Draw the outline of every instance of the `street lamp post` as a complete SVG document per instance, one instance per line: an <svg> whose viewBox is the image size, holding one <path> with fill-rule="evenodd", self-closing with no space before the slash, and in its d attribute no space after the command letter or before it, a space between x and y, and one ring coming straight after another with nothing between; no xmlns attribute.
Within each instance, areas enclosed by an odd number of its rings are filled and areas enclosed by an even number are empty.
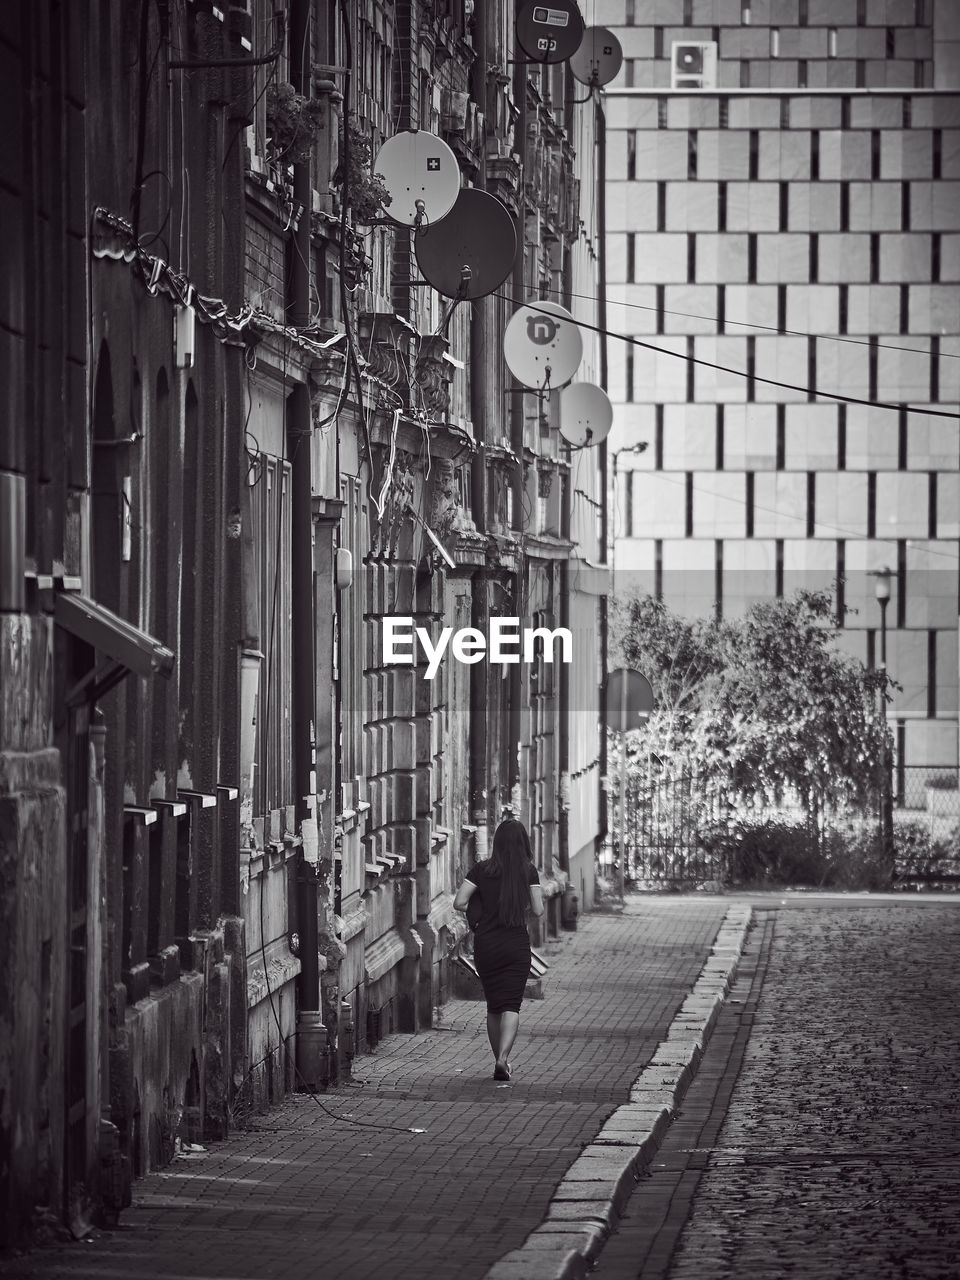
<svg viewBox="0 0 960 1280"><path fill-rule="evenodd" d="M875 595L880 608L881 619L880 640L880 668L883 674L883 681L881 689L881 704L884 719L883 770L881 797L881 839L888 870L892 880L895 873L895 853L893 835L892 758L888 740L886 718L887 658L887 640L886 614L890 599L892 570L885 567L875 571Z"/></svg>
<svg viewBox="0 0 960 1280"><path fill-rule="evenodd" d="M885 674L887 657L886 650L886 611L889 604L891 593L890 579L893 572L887 567L873 572L876 579L875 594L880 607L881 615L881 647L880 666Z"/></svg>
<svg viewBox="0 0 960 1280"><path fill-rule="evenodd" d="M617 534L617 514L618 510L617 497L617 486L618 462L620 456L625 453L642 454L648 447L648 441L638 441L633 444L612 451L613 464L612 473L614 496L614 514L612 544L613 555L615 558L615 550Z"/></svg>

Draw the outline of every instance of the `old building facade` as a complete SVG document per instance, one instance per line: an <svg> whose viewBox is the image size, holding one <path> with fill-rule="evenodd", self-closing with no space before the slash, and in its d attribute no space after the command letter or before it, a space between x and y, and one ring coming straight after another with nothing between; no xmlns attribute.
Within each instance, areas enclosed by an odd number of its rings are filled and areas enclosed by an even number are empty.
<svg viewBox="0 0 960 1280"><path fill-rule="evenodd" d="M18 144L2 162L7 287L1 321L9 429L2 433L0 802L3 880L2 1040L23 1050L0 1059L0 1119L5 1155L0 1181L7 1240L23 1236L37 1204L74 1217L122 1210L132 1176L168 1161L179 1143L223 1134L235 1112L297 1087L323 1087L384 1033L428 1027L454 988L464 928L451 896L507 809L529 824L553 932L592 896L600 823L604 447L572 451L559 434L559 397L519 389L502 361L503 330L518 304L533 297L560 302L585 323L581 381L600 380L595 103L563 66L530 66L516 55L513 5L368 0L144 4L95 0L4 9L0 39ZM387 137L414 128L441 136L455 154L463 183L501 200L517 235L513 270L495 292L462 303L424 285L415 230L386 218L371 161ZM491 616L573 633L572 663L442 663L437 672L385 660L382 619L397 615L428 629L488 629Z"/></svg>

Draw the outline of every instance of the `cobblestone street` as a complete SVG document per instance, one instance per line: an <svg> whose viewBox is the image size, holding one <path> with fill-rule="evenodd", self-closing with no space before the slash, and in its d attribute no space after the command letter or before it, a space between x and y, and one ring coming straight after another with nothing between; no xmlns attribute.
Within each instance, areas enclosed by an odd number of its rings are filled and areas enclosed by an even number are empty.
<svg viewBox="0 0 960 1280"><path fill-rule="evenodd" d="M861 1277L956 1277L960 1245L960 1028L957 1017L960 964L960 903L789 900L791 909L754 905L755 923L740 976L695 1082L620 1227L600 1257L601 1277L689 1280ZM735 1022L746 1020L749 1038L737 1048ZM650 1218L665 1220L657 1239L651 1239ZM723 1118L724 1076L732 1092Z"/></svg>

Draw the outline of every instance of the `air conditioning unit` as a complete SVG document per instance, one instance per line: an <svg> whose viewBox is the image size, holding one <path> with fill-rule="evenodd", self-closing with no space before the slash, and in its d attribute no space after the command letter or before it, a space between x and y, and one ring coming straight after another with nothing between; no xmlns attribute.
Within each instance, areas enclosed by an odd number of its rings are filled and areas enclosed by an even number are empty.
<svg viewBox="0 0 960 1280"><path fill-rule="evenodd" d="M715 88L717 79L717 44L713 42L673 42L671 48L671 89L699 90Z"/></svg>

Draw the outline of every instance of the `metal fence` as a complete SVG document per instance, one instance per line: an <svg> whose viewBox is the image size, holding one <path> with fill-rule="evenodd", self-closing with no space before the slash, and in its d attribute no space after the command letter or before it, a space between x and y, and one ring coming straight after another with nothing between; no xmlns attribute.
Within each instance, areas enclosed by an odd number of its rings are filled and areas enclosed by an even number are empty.
<svg viewBox="0 0 960 1280"><path fill-rule="evenodd" d="M926 766L904 766L894 769L893 779L895 807L904 818L912 816L928 824L934 838L954 835L960 821L960 791L957 768L937 768Z"/></svg>
<svg viewBox="0 0 960 1280"><path fill-rule="evenodd" d="M618 879L622 868L625 881L639 888L687 889L714 883L728 883L731 877L731 848L736 846L736 833L748 827L757 830L768 824L795 831L802 846L808 817L800 805L739 809L717 781L686 767L671 773L647 764L627 777L625 831L621 833L618 796L612 793L608 872ZM893 805L893 836L896 882L902 886L946 884L960 880L960 792L957 769L906 766L895 768L891 782ZM830 816L822 822L821 832L845 832L847 837L882 843L880 791L859 812ZM816 847L817 837L811 833L807 842L810 849Z"/></svg>
<svg viewBox="0 0 960 1280"><path fill-rule="evenodd" d="M694 770L684 769L673 775L653 771L628 778L626 789L626 813L625 832L621 833L618 806L613 806L611 828L614 868L618 875L622 856L625 879L641 887L685 888L722 878L723 869L718 858L711 853L704 839L706 832L729 820L726 796L716 784L699 776Z"/></svg>
<svg viewBox="0 0 960 1280"><path fill-rule="evenodd" d="M893 817L894 835L900 879L906 883L949 885L960 881L960 791L957 768L937 768L926 766L901 766L894 769L893 784L894 804Z"/></svg>

